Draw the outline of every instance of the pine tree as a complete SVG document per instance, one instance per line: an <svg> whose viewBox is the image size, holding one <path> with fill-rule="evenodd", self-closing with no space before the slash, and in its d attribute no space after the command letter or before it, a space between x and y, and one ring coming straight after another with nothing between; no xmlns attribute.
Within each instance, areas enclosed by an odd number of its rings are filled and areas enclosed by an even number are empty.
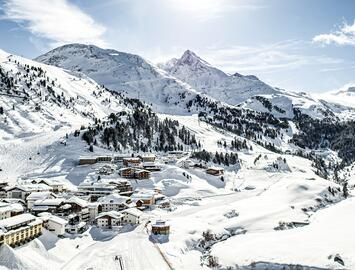
<svg viewBox="0 0 355 270"><path fill-rule="evenodd" d="M348 181L344 182L343 187L343 194L344 198L348 198L349 194L348 186L348 182L346 182Z"/></svg>

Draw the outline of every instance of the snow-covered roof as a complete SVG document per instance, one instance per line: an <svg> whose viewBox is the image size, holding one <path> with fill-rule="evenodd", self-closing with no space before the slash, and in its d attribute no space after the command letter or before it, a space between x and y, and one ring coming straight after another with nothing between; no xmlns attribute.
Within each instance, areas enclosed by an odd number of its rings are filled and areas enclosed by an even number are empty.
<svg viewBox="0 0 355 270"><path fill-rule="evenodd" d="M23 186L17 185L13 186L5 187L6 192L7 191L10 191L14 189L19 189L25 192L29 192L30 190L27 188Z"/></svg>
<svg viewBox="0 0 355 270"><path fill-rule="evenodd" d="M105 180L110 184L114 185L118 184L119 185L121 184L125 184L130 183L128 180L124 179L107 179L109 180Z"/></svg>
<svg viewBox="0 0 355 270"><path fill-rule="evenodd" d="M139 155L140 157L145 158L154 158L157 156L155 154L149 153L145 153L147 154L143 154Z"/></svg>
<svg viewBox="0 0 355 270"><path fill-rule="evenodd" d="M47 198L49 199L38 200L34 202L34 206L57 206L64 202L64 199L62 198Z"/></svg>
<svg viewBox="0 0 355 270"><path fill-rule="evenodd" d="M34 211L45 211L49 210L49 207L46 205L36 205L32 206L31 210Z"/></svg>
<svg viewBox="0 0 355 270"><path fill-rule="evenodd" d="M22 185L22 187L29 191L46 191L53 190L53 188L45 184L41 183L37 184L30 184Z"/></svg>
<svg viewBox="0 0 355 270"><path fill-rule="evenodd" d="M224 168L220 167L210 167L206 170L216 170L217 171L224 170Z"/></svg>
<svg viewBox="0 0 355 270"><path fill-rule="evenodd" d="M73 203L77 204L82 207L86 207L88 206L88 202L82 199L75 196L72 197L65 202L68 203Z"/></svg>
<svg viewBox="0 0 355 270"><path fill-rule="evenodd" d="M123 204L127 202L130 198L128 197L117 194L110 194L110 195L103 197L99 198L98 201L99 203L104 204Z"/></svg>
<svg viewBox="0 0 355 270"><path fill-rule="evenodd" d="M82 221L77 224L73 224L73 225L68 223L67 222L66 227L73 228L78 228L78 229L82 228L86 226L86 222Z"/></svg>
<svg viewBox="0 0 355 270"><path fill-rule="evenodd" d="M144 213L136 208L129 208L127 209L126 209L120 212L125 213L126 213L136 217L139 217Z"/></svg>
<svg viewBox="0 0 355 270"><path fill-rule="evenodd" d="M69 204L65 204L61 206L61 209L70 209L71 207L71 205Z"/></svg>
<svg viewBox="0 0 355 270"><path fill-rule="evenodd" d="M32 192L29 196L28 194L27 200L39 200L49 198L51 196L51 192L47 191L42 191L38 192Z"/></svg>
<svg viewBox="0 0 355 270"><path fill-rule="evenodd" d="M52 214L47 212L42 212L44 213L39 213L38 215L41 220L46 221L51 221L58 224L62 225L66 225L68 222L68 221L60 217L53 215Z"/></svg>
<svg viewBox="0 0 355 270"><path fill-rule="evenodd" d="M165 220L156 220L156 223L151 225L153 227L165 227L169 226Z"/></svg>
<svg viewBox="0 0 355 270"><path fill-rule="evenodd" d="M57 216L51 215L48 218L48 220L61 225L65 225L69 222L68 221L64 219Z"/></svg>
<svg viewBox="0 0 355 270"><path fill-rule="evenodd" d="M129 167L123 167L125 168L121 168L118 170L119 172L127 170L133 170L133 168Z"/></svg>
<svg viewBox="0 0 355 270"><path fill-rule="evenodd" d="M145 172L149 173L149 171L147 170L141 169L137 169L139 170L135 170L135 173L144 173Z"/></svg>
<svg viewBox="0 0 355 270"><path fill-rule="evenodd" d="M29 223L36 220L36 218L34 215L27 213L18 215L8 218L1 220L0 221L0 227L8 228L11 227L18 225L22 223Z"/></svg>
<svg viewBox="0 0 355 270"><path fill-rule="evenodd" d="M61 186L65 184L57 180L53 179L38 179L38 181L37 179L38 183L43 181L43 182L49 186L54 186L61 185Z"/></svg>
<svg viewBox="0 0 355 270"><path fill-rule="evenodd" d="M133 161L131 162L139 161L140 162L141 161L140 158L136 157L130 157L128 158L123 158L124 161L130 162Z"/></svg>
<svg viewBox="0 0 355 270"><path fill-rule="evenodd" d="M110 211L108 212L103 212L99 214L96 218L97 219L101 218L105 216L110 216L112 218L117 219L121 219L123 216L123 214L119 212L115 211Z"/></svg>
<svg viewBox="0 0 355 270"><path fill-rule="evenodd" d="M155 167L156 166L155 162L143 162L143 167Z"/></svg>
<svg viewBox="0 0 355 270"><path fill-rule="evenodd" d="M142 199L150 199L154 197L154 194L148 193L135 193L131 195L131 199L134 201Z"/></svg>
<svg viewBox="0 0 355 270"><path fill-rule="evenodd" d="M22 205L19 203L8 203L0 202L0 213L9 212L9 211L14 212L22 212L24 210Z"/></svg>
<svg viewBox="0 0 355 270"><path fill-rule="evenodd" d="M156 194L154 195L155 199L164 199L165 197L165 195L161 194Z"/></svg>
<svg viewBox="0 0 355 270"><path fill-rule="evenodd" d="M100 182L83 182L85 183L80 183L78 187L78 188L82 189L89 188L114 188L114 186L108 183Z"/></svg>

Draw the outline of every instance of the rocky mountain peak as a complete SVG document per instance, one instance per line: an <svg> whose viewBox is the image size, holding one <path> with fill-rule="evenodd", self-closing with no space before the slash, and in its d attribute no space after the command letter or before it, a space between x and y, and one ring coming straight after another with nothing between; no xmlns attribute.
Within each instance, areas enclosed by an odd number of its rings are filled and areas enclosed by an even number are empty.
<svg viewBox="0 0 355 270"><path fill-rule="evenodd" d="M180 59L178 59L177 64L180 65L185 65L194 66L198 64L207 65L209 66L209 63L208 63L204 60L200 58L197 54L190 50L186 50Z"/></svg>

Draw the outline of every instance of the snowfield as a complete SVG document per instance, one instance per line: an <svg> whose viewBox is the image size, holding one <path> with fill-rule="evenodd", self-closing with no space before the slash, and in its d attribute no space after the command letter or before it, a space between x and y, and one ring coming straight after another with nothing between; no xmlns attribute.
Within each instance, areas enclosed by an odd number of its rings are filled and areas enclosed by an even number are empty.
<svg viewBox="0 0 355 270"><path fill-rule="evenodd" d="M184 169L174 165L163 165L162 173L153 173L151 180L133 181L134 188L160 188L163 194L169 197L174 206L173 212L160 209L145 212L145 220L136 228L128 228L122 233L106 233L94 228L80 237L60 239L47 232L40 238L22 247L17 248L1 247L0 258L12 258L8 260L0 259L4 269L105 269L120 269L115 256L121 256L125 269L137 270L142 269L170 269L169 264L175 269L209 269L204 263L206 256L216 256L221 267L259 265L262 261L272 269L278 265L298 264L319 269L355 269L355 255L352 246L354 220L351 213L355 202L352 198L343 201L340 192L333 196L328 192L329 187L336 189L338 185L315 176L310 160L290 155L280 155L287 160L288 170L271 171L266 169L270 163L277 161L280 156L253 144L253 150L238 153L242 163L241 169L226 169L224 183L217 177L208 175L201 169ZM55 141L57 137L48 137L46 149L47 158L31 160L28 166L20 166L18 175L25 179L42 177L62 180L72 187L83 181L95 180L95 173L102 164L90 166L76 166L76 159L85 153L87 147L80 139L70 135L65 146ZM204 123L197 124L197 117L185 117L182 121L189 129L194 130L208 151L221 151L216 142L220 139L232 140L233 135L216 130ZM158 240L159 244L154 244L144 228L145 221L153 221L160 218L167 219L171 227L171 233L168 239ZM12 161L21 164L20 153L31 153L43 138L34 136L32 140L27 137L27 143L11 148ZM208 230L222 239L213 244L209 252L198 246L203 234ZM332 259L337 253L345 262L345 268ZM292 223L299 224L289 228L276 229L282 223ZM106 152L95 147L95 154ZM263 156L254 164L255 159L261 152ZM183 173L190 175L190 179L186 178ZM110 175L102 178L117 177Z"/></svg>

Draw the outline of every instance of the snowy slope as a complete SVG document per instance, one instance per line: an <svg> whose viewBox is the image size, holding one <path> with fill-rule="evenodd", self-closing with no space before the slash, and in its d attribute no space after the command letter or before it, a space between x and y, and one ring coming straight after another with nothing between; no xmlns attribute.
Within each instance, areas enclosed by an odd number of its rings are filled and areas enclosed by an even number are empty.
<svg viewBox="0 0 355 270"><path fill-rule="evenodd" d="M174 269L210 269L201 263L208 253L197 246L204 232L208 230L219 237L223 235L224 241L218 241L211 247L211 254L217 257L220 265L224 267L238 265L242 267L247 266L254 262L264 261L270 269L277 269L276 265L296 264L315 267L313 269L353 269L355 265L352 247L352 235L353 219L351 214L354 198L338 203L342 198L338 191L334 196L328 191L329 187L337 189L338 185L315 176L310 160L285 154L290 171L272 171L263 170L265 164L277 159L278 155L256 146L252 152L238 152L242 165L241 171L226 171L224 185L215 185L220 181L218 177L210 176L198 168L183 169L173 165L164 166L162 173L153 174L152 179L136 182L139 188L161 188L163 193L168 195L175 208L172 212L159 209L146 212L141 225L116 235L115 232L91 230L81 237L60 239L56 238L47 232L38 240L20 248L0 250L0 258L14 258L12 264L6 262L7 269L45 269L48 264L53 269L120 269L113 257L121 256L126 270L153 269L170 269L161 254L163 254ZM171 227L170 237L155 245L145 231L144 225L148 219L152 222L160 218L168 220ZM206 148L211 151L216 150L213 135L230 139L229 134L224 134L217 131L210 131L206 136ZM310 225L282 230L274 230L282 222L303 222ZM327 257L341 254L346 264L344 268ZM203 136L206 127L203 125L194 129ZM263 156L255 165L254 160L261 152ZM181 173L186 173L192 176L188 182ZM88 170L90 166L79 166Z"/></svg>
<svg viewBox="0 0 355 270"><path fill-rule="evenodd" d="M225 235L226 241L218 241L211 247L211 255L216 256L223 268L237 264L242 267L261 261L265 262L269 269L277 269L277 265L296 264L311 266L315 269L345 269L328 257L339 253L345 261L347 269L353 269L355 265L352 247L352 234L353 220L351 214L354 198L338 203L342 199L340 191L333 195L328 191L329 187L336 189L340 186L316 176L310 160L295 156L275 154L249 141L254 150L237 151L242 165L240 170L226 169L223 183L219 177L207 175L203 169L196 168L184 169L174 165L162 165L162 172L153 173L151 179L132 182L134 187L151 189L158 188L170 199L175 208L172 212L159 209L147 211L141 225L118 234L108 231L100 231L94 228L80 237L59 239L47 232L37 240L18 248L12 249L7 247L0 250L0 263L4 269L28 269L32 270L49 269L121 269L114 258L121 256L126 270L155 269L170 269L165 258L174 269L210 269L201 263L208 254L197 246L202 237L202 233L209 230L218 236ZM11 159L6 166L17 163L24 179L44 178L70 182L76 185L83 181L97 180L97 170L103 165L79 166L75 163L80 155L88 153L84 143L80 138L69 135L66 147L56 141L61 129L49 136L44 134L30 137L25 140L18 139L4 145L9 148ZM197 114L193 116L171 116L196 134L207 151L227 151L216 143L223 139L229 142L235 135L225 131L213 128L204 122L198 123ZM143 227L148 219L152 222L160 218L168 220L171 227L171 234L168 238L155 245ZM287 160L288 170L268 170L270 164L280 157ZM282 222L303 222L311 224L302 227L297 227L286 230L274 230ZM94 146L94 155L109 154L107 150ZM117 179L117 175L102 176L102 180ZM37 152L29 153L31 147L40 151L41 155L35 158ZM305 249L303 238L308 243ZM188 179L183 174L187 174L192 177ZM254 162L260 154L262 158ZM329 227L333 233L329 237ZM294 245L289 248L291 239ZM31 154L32 160L26 161Z"/></svg>
<svg viewBox="0 0 355 270"><path fill-rule="evenodd" d="M311 117L314 119L322 119L326 117L330 118L346 116L352 116L355 112L353 108L345 106L340 106L336 104L319 100L311 95L310 94L302 93L288 92L280 89L279 92L271 95L260 95L254 96L239 105L240 108L251 109L256 111L270 113L278 118L285 118L292 119L294 116L294 109L298 110L302 113ZM269 105L265 104L261 99L266 99Z"/></svg>
<svg viewBox="0 0 355 270"><path fill-rule="evenodd" d="M72 179L70 172L79 156L88 151L86 143L77 137L71 148L67 147L70 143L66 138L66 134L69 134L69 139L74 136L70 134L80 128L94 123L96 118L103 119L113 112L130 111L130 106L125 99L116 93L112 93L99 85L91 79L82 74L76 73L70 73L54 66L50 66L0 51L0 108L4 109L0 117L0 178L13 183L19 178L31 175L46 177L54 177L69 183ZM10 80L13 84L7 85Z"/></svg>
<svg viewBox="0 0 355 270"><path fill-rule="evenodd" d="M66 127L78 128L82 125L86 125L94 120L94 118L102 118L113 112L118 112L125 108L122 98L107 91L91 79L81 74L71 74L61 69L36 62L0 51L0 69L2 72L2 81L12 81L12 85L7 85L3 82L0 92L0 106L5 111L0 117L0 139L8 139L33 135L46 131L47 132Z"/></svg>

